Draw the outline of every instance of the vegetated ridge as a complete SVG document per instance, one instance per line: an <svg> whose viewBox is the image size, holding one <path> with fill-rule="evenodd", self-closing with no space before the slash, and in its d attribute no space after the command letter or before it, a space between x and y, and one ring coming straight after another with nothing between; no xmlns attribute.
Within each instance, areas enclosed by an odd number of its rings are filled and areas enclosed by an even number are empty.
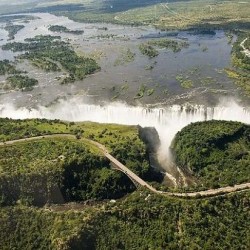
<svg viewBox="0 0 250 250"><path fill-rule="evenodd" d="M59 178L62 183L68 182L65 190L69 201L80 200L104 194L120 186L112 177L112 173L120 174L104 166L108 163L100 154L100 149L86 140L51 135L52 138L28 139L8 145L7 141L53 133L72 133L79 138L84 137L104 143L115 157L122 160L128 166L130 159L137 159L142 152L138 149L144 145L136 138L137 130L135 126L105 125L90 123L73 123L43 120L19 120L1 119L0 128L0 140L6 141L6 145L0 147L1 152L1 177L12 178L15 174L28 182L21 188L22 195L10 206L1 202L0 221L3 229L0 239L2 249L31 247L38 249L44 248L61 249L130 249L134 247L138 249L148 248L159 249L165 248L174 249L178 248L187 249L193 248L214 249L228 247L243 249L247 249L249 245L248 239L249 232L248 207L250 203L249 191L208 198L189 200L155 194L143 188L114 203L108 202L100 202L70 203L63 205L48 205L43 208L36 208L29 205L32 200L28 199L31 190L39 186L39 181L34 183L31 178L36 173L37 178L43 178L47 185L44 191L56 188L53 184L66 167L67 178ZM226 125L228 134L240 127L239 123ZM129 167L135 171L141 171L141 165L133 165ZM139 150L137 156L128 148L131 143L132 138L134 152ZM143 175L137 172L143 179L147 179L147 174L144 167ZM216 126L213 134L220 131ZM0 195L3 202L4 195ZM89 187L83 186L89 183Z"/></svg>
<svg viewBox="0 0 250 250"><path fill-rule="evenodd" d="M197 179L197 188L205 189L210 188L215 188L247 182L249 182L250 172L250 126L239 122L215 121L209 121L207 122L200 122L189 125L177 134L172 145L172 151L175 157L176 163L182 168L187 168Z"/></svg>

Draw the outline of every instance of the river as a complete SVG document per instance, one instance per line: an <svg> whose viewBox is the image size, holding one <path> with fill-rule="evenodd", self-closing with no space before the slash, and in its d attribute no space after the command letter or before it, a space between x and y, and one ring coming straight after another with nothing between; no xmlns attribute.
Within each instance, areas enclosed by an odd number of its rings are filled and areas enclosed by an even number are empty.
<svg viewBox="0 0 250 250"><path fill-rule="evenodd" d="M65 86L60 85L58 78L63 73L46 73L27 62L17 62L17 67L26 70L29 76L34 77L39 80L39 85L30 92L10 91L12 92L1 91L0 103L10 102L18 106L26 106L33 107L37 105L49 106L59 99L77 96L81 96L86 100L93 103L103 103L117 101L122 101L132 105L167 105L188 103L214 106L220 102L221 97L232 97L242 102L243 96L231 79L229 79L223 69L230 66L230 56L232 45L228 43L228 39L222 30L216 30L215 34L200 34L182 31L168 32L157 30L153 27L134 27L101 23L77 23L65 17L60 17L45 13L35 13L34 16L39 17L26 23L20 20L13 23L22 24L26 26L16 34L15 41L21 42L25 39L39 35L60 35L65 41L69 41L73 47L79 54L87 56L95 55L102 70L82 80ZM171 39L188 42L190 46L176 53L165 49L159 49L159 56L151 59L141 54L138 48L140 44L161 37L167 37ZM62 25L73 30L77 29L84 30L84 34L78 35L63 33L53 33L47 29L52 25ZM116 63L128 48L135 56L134 61ZM142 85L148 89L153 90L153 94L149 95L145 94L143 98L138 99L134 98ZM3 28L5 24L3 22L0 27L1 45L7 43L8 38L7 33ZM0 50L0 58L14 60L15 54L9 51ZM193 86L189 88L182 87L177 77L192 81ZM0 77L0 84L4 82L4 78ZM114 38L103 38L111 35Z"/></svg>

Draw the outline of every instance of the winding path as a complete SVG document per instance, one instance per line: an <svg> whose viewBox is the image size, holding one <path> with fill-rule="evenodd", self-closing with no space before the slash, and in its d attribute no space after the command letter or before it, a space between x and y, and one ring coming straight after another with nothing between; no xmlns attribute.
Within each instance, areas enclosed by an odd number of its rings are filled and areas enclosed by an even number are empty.
<svg viewBox="0 0 250 250"><path fill-rule="evenodd" d="M248 57L250 57L250 50L249 50L244 46L245 42L249 39L247 38L246 38L240 43L240 47L241 46L243 50L242 53L243 53Z"/></svg>
<svg viewBox="0 0 250 250"><path fill-rule="evenodd" d="M171 196L187 198L194 198L207 197L223 195L230 193L244 191L250 189L250 182L237 185L233 186L229 186L216 189L211 189L203 191L191 192L184 193L170 192L165 192L157 190L142 179L132 171L120 162L114 157L109 153L105 146L95 141L86 138L82 138L81 140L89 142L99 148L99 150L103 153L105 157L109 159L112 164L113 168L118 170L126 174L134 183L146 188L152 192L160 195L167 196ZM0 142L0 146L11 145L18 143L23 142L42 139L47 138L52 138L61 137L75 139L77 140L75 136L71 134L51 134L53 135L48 135L32 137L28 138L13 140L4 142Z"/></svg>

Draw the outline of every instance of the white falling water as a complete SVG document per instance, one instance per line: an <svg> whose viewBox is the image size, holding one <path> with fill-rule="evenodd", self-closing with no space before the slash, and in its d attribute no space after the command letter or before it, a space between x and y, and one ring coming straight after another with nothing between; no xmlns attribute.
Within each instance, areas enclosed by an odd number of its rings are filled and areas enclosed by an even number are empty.
<svg viewBox="0 0 250 250"><path fill-rule="evenodd" d="M213 108L206 108L203 106L181 106L177 105L163 108L156 108L150 109L139 106L136 107L127 105L122 103L113 103L102 106L98 105L92 105L84 103L83 100L77 98L73 98L68 100L63 100L51 107L40 106L35 109L28 109L24 107L20 108L16 108L12 105L8 104L4 104L0 105L0 117L7 117L16 119L37 118L58 119L72 121L90 121L104 123L114 123L128 125L141 125L142 127L149 126L155 127L159 134L162 146L160 150L164 155L167 155L168 149L176 133L184 127L192 122L208 120L214 119L219 120L229 120L238 121L250 124L250 112L232 101L231 101Z"/></svg>

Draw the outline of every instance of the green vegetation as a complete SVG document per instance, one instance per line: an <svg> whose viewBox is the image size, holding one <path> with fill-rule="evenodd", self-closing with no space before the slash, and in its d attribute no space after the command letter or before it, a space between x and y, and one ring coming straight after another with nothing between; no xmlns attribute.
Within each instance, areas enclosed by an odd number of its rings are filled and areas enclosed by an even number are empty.
<svg viewBox="0 0 250 250"><path fill-rule="evenodd" d="M9 89L18 89L26 91L31 90L32 90L33 86L37 85L38 83L38 81L25 75L20 75L23 73L27 73L16 69L14 65L9 61L7 60L2 60L4 61L0 61L0 75L8 75L6 83L4 83L3 88L8 90Z"/></svg>
<svg viewBox="0 0 250 250"><path fill-rule="evenodd" d="M57 15L64 15L76 21L85 22L109 22L121 24L138 25L146 25L150 24L163 29L170 29L209 28L220 28L231 29L249 27L249 10L250 4L247 0L242 2L236 1L204 0L194 1L185 0L181 1L168 1L168 4L164 0L162 4L150 1L123 2L119 1L119 4L115 3L112 1L89 1L83 5L86 9L70 11L57 11ZM114 6L111 10L110 6ZM135 8L137 3L138 4L137 8Z"/></svg>
<svg viewBox="0 0 250 250"><path fill-rule="evenodd" d="M145 93L146 89L146 87L143 83L139 88L139 90L135 97L133 98L135 99L139 99L143 97Z"/></svg>
<svg viewBox="0 0 250 250"><path fill-rule="evenodd" d="M201 78L200 81L202 85L208 85L216 82L216 80L211 77L207 77L205 78Z"/></svg>
<svg viewBox="0 0 250 250"><path fill-rule="evenodd" d="M77 22L96 23L96 22L103 23L115 23L120 24L121 22L115 20L116 13L100 13L90 12L74 11L68 12L70 11L58 11L54 14L56 14L60 16L67 16L68 18Z"/></svg>
<svg viewBox="0 0 250 250"><path fill-rule="evenodd" d="M83 138L90 138L105 144L114 156L123 162L143 178L147 180L156 179L157 175L149 168L145 146L138 137L138 128L134 126L124 126L109 124L63 122L58 120L13 120L5 118L0 120L0 140L3 141L53 133L71 133L82 139L77 140L68 136L55 135L52 137L0 146L0 216L1 230L0 241L2 249L80 249L172 249L250 249L249 219L250 192L248 191L201 199L181 199L153 194L142 188L114 202L106 201L98 202L94 200L118 198L135 189L124 174L111 170L108 162L95 146ZM176 138L174 144L178 150L179 160L185 161L185 154L188 155L189 166L197 176L214 159L221 164L219 170L213 165L207 174L198 177L205 181L222 184L226 183L230 175L238 181L248 181L242 176L249 177L249 136L250 126L235 122L210 121L192 124L181 131ZM79 203L51 204L84 200L88 201ZM43 205L47 203L45 207L39 208L30 205ZM247 165L237 165L241 162ZM220 180L215 179L219 176Z"/></svg>
<svg viewBox="0 0 250 250"><path fill-rule="evenodd" d="M188 88L194 87L193 86L193 81L187 78L189 77L186 77L186 78L181 74L176 76L176 80L180 83L181 87L189 89Z"/></svg>
<svg viewBox="0 0 250 250"><path fill-rule="evenodd" d="M147 96L150 96L154 93L155 89L153 88L149 89L147 91Z"/></svg>
<svg viewBox="0 0 250 250"><path fill-rule="evenodd" d="M189 45L190 44L186 41L181 41L175 40L164 38L160 39L152 40L148 41L148 43L149 45L161 48L168 49L169 49L176 53L177 52L181 51L182 48L187 48Z"/></svg>
<svg viewBox="0 0 250 250"><path fill-rule="evenodd" d="M155 57L159 55L159 52L152 46L148 44L144 43L143 43L139 45L139 49L142 54L148 56L150 58L151 58Z"/></svg>
<svg viewBox="0 0 250 250"><path fill-rule="evenodd" d="M8 60L3 60L1 61L0 62L0 75L13 74L18 74L22 73L21 71L17 70L16 69L14 65Z"/></svg>
<svg viewBox="0 0 250 250"><path fill-rule="evenodd" d="M33 78L29 78L31 77L16 74L16 75L11 76L7 77L7 81L9 84L11 89L20 89L25 91L30 90L32 90L33 87L38 84L38 80L37 80Z"/></svg>
<svg viewBox="0 0 250 250"><path fill-rule="evenodd" d="M227 31L228 32L225 32L226 37L227 35L228 40L228 44L232 44L234 36L231 32Z"/></svg>
<svg viewBox="0 0 250 250"><path fill-rule="evenodd" d="M94 59L85 57L81 57L77 55L75 51L71 48L69 44L61 40L59 36L49 36L37 36L34 38L25 39L25 43L15 42L6 44L2 47L4 50L21 51L26 51L25 53L19 56L19 58L26 59L30 60L33 64L47 71L58 71L62 67L69 75L61 83L66 83L73 82L76 80L83 80L85 76L93 73L100 69L99 65L98 65Z"/></svg>
<svg viewBox="0 0 250 250"><path fill-rule="evenodd" d="M15 39L15 35L18 34L16 33L25 27L24 25L19 25L7 24L4 29L7 31L8 31L9 35L8 33L9 40L13 40Z"/></svg>
<svg viewBox="0 0 250 250"><path fill-rule="evenodd" d="M6 3L1 5L0 13L12 13L29 11L40 12L49 12L54 14L66 16L73 20L83 22L108 22L133 25L146 25L150 24L163 29L177 29L200 28L224 28L228 29L243 28L249 28L249 1L231 1L209 0L202 0L192 1L188 0L176 1L173 0L168 2L160 0L153 1L149 0L131 1L119 0L119 4L116 0L101 1L103 0L92 1L86 0L82 1L78 0L63 0L59 1L41 1L37 2L33 1L26 2L18 5L18 11L15 5Z"/></svg>
<svg viewBox="0 0 250 250"><path fill-rule="evenodd" d="M113 39L117 37L117 35L113 34L102 34L98 35L90 37L90 39L95 39L106 40L107 39L108 40Z"/></svg>
<svg viewBox="0 0 250 250"><path fill-rule="evenodd" d="M247 49L250 49L249 43L250 37L250 32L238 32L238 38L236 42L234 43L232 51L233 62L235 66L244 70L246 70L250 71L250 57L246 55L244 51L243 46ZM243 43L244 39L246 41Z"/></svg>
<svg viewBox="0 0 250 250"><path fill-rule="evenodd" d="M46 71L47 72L54 71L52 72L61 71L61 69L57 62L52 61L50 58L42 57L44 58L32 58L31 62L33 63L31 64L38 68L40 68Z"/></svg>
<svg viewBox="0 0 250 250"><path fill-rule="evenodd" d="M58 25L51 25L49 28L50 31L55 32L61 32L68 33L72 34L79 35L83 34L85 32L82 30L71 30L64 26Z"/></svg>
<svg viewBox="0 0 250 250"><path fill-rule="evenodd" d="M135 59L135 53L133 53L128 47L127 49L123 49L121 52L121 53L117 59L115 60L114 65L115 66L121 65L125 65L126 64L134 61Z"/></svg>
<svg viewBox="0 0 250 250"><path fill-rule="evenodd" d="M81 129L74 124L61 122L58 120L51 120L53 121L43 119L39 120L40 119L28 120L14 120L6 118L0 118L0 141L3 142L12 140L16 140L18 139L31 137L54 133L68 133L71 128L74 130L79 130Z"/></svg>
<svg viewBox="0 0 250 250"><path fill-rule="evenodd" d="M92 199L119 198L134 188L132 183L127 180L126 176L123 175L110 169L108 161L94 149L92 153L90 145L80 141L65 139L58 137L52 139L44 139L37 141L20 143L10 146L0 147L1 154L0 161L1 205L8 205L17 203L33 205L43 205L46 203L61 203L67 201L78 201Z"/></svg>
<svg viewBox="0 0 250 250"><path fill-rule="evenodd" d="M249 72L244 70L237 69L230 69L228 68L224 70L228 75L229 77L234 79L237 85L241 87L245 93L245 95L249 97L250 95L250 81Z"/></svg>
<svg viewBox="0 0 250 250"><path fill-rule="evenodd" d="M181 86L184 88L188 88L186 89L193 87L193 83L192 80L184 80L181 82Z"/></svg>
<svg viewBox="0 0 250 250"><path fill-rule="evenodd" d="M245 194L232 195L228 197L216 198L192 201L183 201L177 199L163 198L152 195L147 200L144 192L140 197L139 193L135 193L122 202L105 214L94 220L96 240L97 244L96 249L180 249L221 249L225 248L238 249L247 249L249 245L249 235L248 228L249 224L247 208L249 204L249 192Z"/></svg>
<svg viewBox="0 0 250 250"><path fill-rule="evenodd" d="M91 243L92 238L89 229L92 228L89 224L89 220L91 217L91 213L90 209L85 209L83 208L81 212L70 211L60 212L54 212L47 209L38 209L30 207L18 206L13 207L8 207L0 209L0 221L2 229L5 232L0 234L1 249L5 250L10 249L62 249L62 247L69 249L79 249L86 250L93 249L93 243Z"/></svg>
<svg viewBox="0 0 250 250"><path fill-rule="evenodd" d="M214 0L201 0L199 1L174 1L167 4L160 4L142 8L132 9L123 13L118 13L116 19L123 23L148 24L153 24L158 27L165 29L177 29L200 28L229 28L227 29L236 28L249 27L249 17L247 9L249 9L249 2L242 3L235 1L227 1L229 2ZM234 17L237 12L237 18Z"/></svg>
<svg viewBox="0 0 250 250"><path fill-rule="evenodd" d="M197 179L199 188L202 187L205 189L225 186L237 184L245 182L249 182L250 170L250 140L249 136L250 130L250 126L238 122L216 121L210 121L206 122L200 122L189 125L180 132L178 132L172 144L172 151L175 157L176 162L181 168L190 169Z"/></svg>
<svg viewBox="0 0 250 250"><path fill-rule="evenodd" d="M0 209L1 234L0 239L2 249L25 249L29 247L33 249L67 249L71 250L126 249L203 249L207 250L214 249L240 249L245 250L249 249L249 230L250 225L249 216L250 192L245 192L207 199L183 200L152 195L148 198L148 193L142 190L129 195L126 199L113 203L107 203L103 205L82 205L77 209L70 210L70 206L49 207L45 209L38 209L24 206L8 207Z"/></svg>
<svg viewBox="0 0 250 250"><path fill-rule="evenodd" d="M147 88L149 87L144 84L141 84L139 88L138 92L134 98L135 99L140 99L144 97L146 93L147 96L150 96L154 94L155 90L155 88Z"/></svg>
<svg viewBox="0 0 250 250"><path fill-rule="evenodd" d="M113 143L118 143L117 140L118 137L121 141L127 137L134 140L138 135L137 126L125 126L113 124L101 124L90 122L79 123L71 122L63 122L59 120L34 119L28 120L14 120L6 118L0 118L1 123L0 130L0 141L6 141L43 135L48 134L54 134L58 133L63 134L65 133L76 134L81 131L84 131L84 137L96 140L105 145L110 149L111 149L110 145ZM108 127L108 129L104 128Z"/></svg>
<svg viewBox="0 0 250 250"><path fill-rule="evenodd" d="M55 133L70 133L76 136L77 140L69 136L64 136L56 135L51 138L45 138L37 140L20 142L10 145L0 146L0 196L2 205L10 205L18 203L24 204L43 205L48 202L55 203L60 203L66 201L80 201L90 199L97 199L116 198L121 197L135 188L127 176L121 173L110 169L109 161L101 154L99 149L88 141L80 138L83 137L98 141L104 144L116 158L140 176L148 180L160 180L161 174L157 173L150 167L145 145L140 139L138 135L138 128L134 126L104 125L86 122L80 124L61 122L57 120L53 121L41 120L28 120L24 121L7 119L0 119L0 132L2 141L48 134ZM34 181L35 185L31 185Z"/></svg>
<svg viewBox="0 0 250 250"><path fill-rule="evenodd" d="M0 22L5 23L9 23L19 21L25 22L25 23L30 21L31 20L39 19L39 17L37 17L29 15L8 15L10 16L1 15L0 18Z"/></svg>
<svg viewBox="0 0 250 250"><path fill-rule="evenodd" d="M155 48L160 48L169 49L176 53L177 52L181 51L182 48L185 48L189 46L188 42L184 41L185 42L181 41L173 40L165 38L160 38L162 39L157 39L151 40L145 43L143 43L139 45L139 49L142 54L147 56L150 58L157 57L159 54L158 50ZM145 68L146 70L153 69L153 68L152 64L151 66Z"/></svg>
<svg viewBox="0 0 250 250"><path fill-rule="evenodd" d="M123 85L118 88L115 87L117 86L113 86L111 89L113 95L111 99L111 100L115 100L116 99L121 95L125 95L128 89L129 89L129 85L127 83Z"/></svg>
<svg viewBox="0 0 250 250"><path fill-rule="evenodd" d="M232 51L232 62L235 67L236 68L232 69L227 68L225 71L227 72L228 76L234 79L235 79L237 85L239 85L244 91L247 96L250 96L250 54L243 50L242 44L248 51L249 53L250 36L250 32L237 32L238 37L236 42L234 43Z"/></svg>

